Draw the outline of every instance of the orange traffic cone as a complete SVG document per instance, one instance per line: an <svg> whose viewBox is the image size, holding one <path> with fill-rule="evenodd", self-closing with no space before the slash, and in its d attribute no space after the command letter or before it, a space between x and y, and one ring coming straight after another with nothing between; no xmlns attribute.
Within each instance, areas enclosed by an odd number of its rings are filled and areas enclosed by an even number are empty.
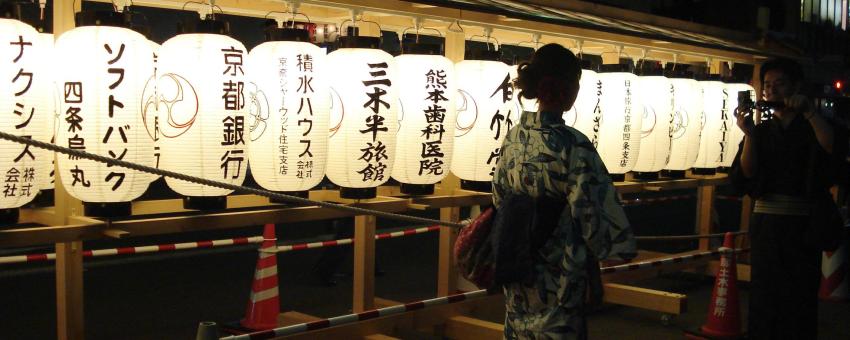
<svg viewBox="0 0 850 340"><path fill-rule="evenodd" d="M848 293L850 293L850 277L848 277L848 243L844 242L838 249L833 252L823 252L822 263L822 276L819 294L819 298L824 301L829 301L840 302L848 300Z"/></svg>
<svg viewBox="0 0 850 340"><path fill-rule="evenodd" d="M744 334L741 329L739 298L737 286L737 267L734 253L723 253L721 257L720 265L716 277L706 323L696 332L686 334L689 339L734 339L743 338ZM723 246L719 249L734 249L734 238L732 233L725 233Z"/></svg>
<svg viewBox="0 0 850 340"><path fill-rule="evenodd" d="M275 228L274 224L265 224L263 235L264 239L259 250L259 256L257 264L249 302L247 308L245 318L240 321L242 326L253 330L265 330L277 327L277 318L280 311L276 256L276 247Z"/></svg>

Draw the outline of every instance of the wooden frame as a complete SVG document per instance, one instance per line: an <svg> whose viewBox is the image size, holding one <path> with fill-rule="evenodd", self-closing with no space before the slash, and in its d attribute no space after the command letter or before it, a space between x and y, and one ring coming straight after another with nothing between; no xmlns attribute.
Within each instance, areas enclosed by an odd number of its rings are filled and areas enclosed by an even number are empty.
<svg viewBox="0 0 850 340"><path fill-rule="evenodd" d="M57 179L55 193L55 207L21 210L21 220L45 226L0 231L0 246L19 246L50 243L56 244L57 334L59 339L82 339L84 334L82 249L84 241L102 238L117 238L240 227L270 223L285 223L355 216L348 212L315 206L291 207L269 204L267 199L251 195L235 195L228 198L228 210L212 213L196 213L173 207L176 200L135 201L133 218L117 221L105 221L81 216L82 204L67 193ZM661 48L655 40L553 24L510 19L498 15L424 5L398 0L306 0L300 9L317 22L338 23L350 16L350 9L361 11L364 19L379 22L383 28L399 31L413 25L413 18L420 18L425 27L436 27L446 38L446 56L455 62L463 59L465 38L474 34L482 34L485 27L493 29L493 35L504 44L530 40L531 34L543 34L542 43L555 42L576 49L580 43L584 51L599 51L622 46L631 54L646 50L648 58L684 62L702 62L707 58L754 64L756 77L763 56L693 46L680 43L665 43ZM500 296L439 307L301 335L293 338L338 334L380 338L396 327L426 328L452 335L482 334L486 337L496 337L499 332L493 325L461 316L476 308L504 308ZM459 221L460 207L490 204L490 195L460 190L457 179L450 175L432 196L414 198L400 197L393 187L382 187L376 199L357 202L342 200L335 191L311 191L311 199L352 205L386 212L400 212L410 210L439 209L441 220ZM691 266L659 267L652 271L625 273L606 282L606 301L673 314L682 313L685 309L685 296L627 286L621 282ZM373 279L375 248L374 236L376 227L374 216L356 216L354 243L355 259L354 311L362 311L387 302L375 297ZM644 182L623 182L616 185L619 193L696 188L698 192L697 229L703 234L712 232L710 217L715 186L726 183L725 175L711 176L691 176L687 179ZM441 227L439 239L438 295L445 296L458 290L458 278L451 255L451 249L457 234L453 228ZM285 10L284 2L276 0L219 0L215 2L225 13L262 17L269 12ZM53 6L54 36L74 28L74 13L80 9L82 0L55 0ZM133 5L180 9L186 1L168 0L134 0ZM307 321L309 316L289 313L281 316L281 322ZM464 33L446 29L451 22L463 24ZM671 255L642 253L646 258ZM741 226L746 229L747 218L742 215ZM709 243L701 241L699 249L707 249ZM748 212L750 202L745 199L744 212ZM706 268L710 264L696 263Z"/></svg>

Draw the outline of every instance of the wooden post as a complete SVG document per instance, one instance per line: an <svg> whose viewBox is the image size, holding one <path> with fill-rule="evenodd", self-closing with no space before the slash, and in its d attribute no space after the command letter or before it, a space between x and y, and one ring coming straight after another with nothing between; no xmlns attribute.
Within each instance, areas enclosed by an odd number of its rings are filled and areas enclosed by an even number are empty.
<svg viewBox="0 0 850 340"><path fill-rule="evenodd" d="M711 218L713 201L714 197L715 186L711 185L705 185L697 188L697 224L698 234L703 235L712 233L712 222ZM699 250L709 250L710 240L711 239L703 238L699 240Z"/></svg>
<svg viewBox="0 0 850 340"><path fill-rule="evenodd" d="M446 296L452 294L457 291L457 286L458 278L456 266L453 257L453 248L457 235L457 229L454 228L441 226L439 236L439 245L438 288L437 296ZM440 220L447 221L455 222L459 220L460 208L456 207L440 208Z"/></svg>
<svg viewBox="0 0 850 340"><path fill-rule="evenodd" d="M375 237L376 217L369 215L355 216L354 245L353 305L353 313L362 312L374 308Z"/></svg>
<svg viewBox="0 0 850 340"><path fill-rule="evenodd" d="M71 340L84 339L83 300L82 253L82 241L62 243L56 243L56 258L55 263L56 271L57 325L57 337L61 340Z"/></svg>
<svg viewBox="0 0 850 340"><path fill-rule="evenodd" d="M56 282L57 338L63 340L84 339L83 286L82 241L73 241L73 242L59 243L55 245L56 258L55 262ZM65 191L60 179L61 174L57 168L55 172L55 188L54 193L55 209L54 224L59 225L67 224L69 216L82 212L82 206L80 201L73 198ZM82 1L65 1L53 1L53 32L55 38L75 27L74 14L80 9Z"/></svg>

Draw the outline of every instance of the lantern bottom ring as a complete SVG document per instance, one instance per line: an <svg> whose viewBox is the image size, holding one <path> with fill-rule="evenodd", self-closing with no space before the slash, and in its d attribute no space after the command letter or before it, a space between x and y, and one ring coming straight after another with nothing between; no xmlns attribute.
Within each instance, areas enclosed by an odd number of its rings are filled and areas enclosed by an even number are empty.
<svg viewBox="0 0 850 340"><path fill-rule="evenodd" d="M295 196L300 198L309 199L309 191L296 191L278 192L278 193L291 196ZM301 204L294 203L281 199L273 198L269 198L270 203L279 204L289 205L294 206Z"/></svg>
<svg viewBox="0 0 850 340"><path fill-rule="evenodd" d="M695 175L712 175L716 174L716 168L693 168L691 172Z"/></svg>
<svg viewBox="0 0 850 340"><path fill-rule="evenodd" d="M659 176L659 172L633 172L633 177L635 180L646 181L651 181L658 180Z"/></svg>
<svg viewBox="0 0 850 340"><path fill-rule="evenodd" d="M682 179L686 177L686 171L684 170L663 170L661 174L664 177L676 179Z"/></svg>
<svg viewBox="0 0 850 340"><path fill-rule="evenodd" d="M610 179L611 177L612 182L624 182L625 180L625 174L609 174Z"/></svg>
<svg viewBox="0 0 850 340"><path fill-rule="evenodd" d="M411 195L432 195L434 192L434 184L414 184L400 183L400 192L404 194Z"/></svg>
<svg viewBox="0 0 850 340"><path fill-rule="evenodd" d="M9 209L0 209L0 227L13 225L18 223L19 219L19 208L11 208Z"/></svg>
<svg viewBox="0 0 850 340"><path fill-rule="evenodd" d="M479 181L465 180L461 180L461 189L466 190L481 192L486 192L488 193L492 191L492 182L488 181Z"/></svg>
<svg viewBox="0 0 850 340"><path fill-rule="evenodd" d="M84 215L90 217L111 218L132 216L132 208L130 202L83 202L84 210Z"/></svg>
<svg viewBox="0 0 850 340"><path fill-rule="evenodd" d="M207 211L218 210L223 210L227 208L227 200L226 196L187 196L183 198L183 205L184 209L195 210Z"/></svg>
<svg viewBox="0 0 850 340"><path fill-rule="evenodd" d="M377 192L376 188L356 188L340 187L340 197L346 199L371 199L376 197Z"/></svg>
<svg viewBox="0 0 850 340"><path fill-rule="evenodd" d="M721 173L726 174L730 173L731 169L730 167L725 167L719 167L716 169L717 173Z"/></svg>

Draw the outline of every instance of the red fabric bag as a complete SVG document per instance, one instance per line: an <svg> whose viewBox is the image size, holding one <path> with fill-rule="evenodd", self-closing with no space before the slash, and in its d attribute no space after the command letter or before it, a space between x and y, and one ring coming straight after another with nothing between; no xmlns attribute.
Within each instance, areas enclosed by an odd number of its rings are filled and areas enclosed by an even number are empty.
<svg viewBox="0 0 850 340"><path fill-rule="evenodd" d="M491 242L492 229L495 212L492 207L487 209L468 225L461 229L454 245L454 258L460 272L461 276L475 284L480 288L487 289L494 287L494 280L495 264L493 254L493 242Z"/></svg>

